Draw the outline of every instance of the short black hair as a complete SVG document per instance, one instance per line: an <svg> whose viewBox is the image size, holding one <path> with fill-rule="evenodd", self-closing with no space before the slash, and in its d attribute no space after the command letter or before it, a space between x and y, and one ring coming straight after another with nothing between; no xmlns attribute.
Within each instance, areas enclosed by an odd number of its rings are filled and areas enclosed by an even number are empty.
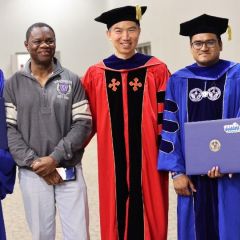
<svg viewBox="0 0 240 240"><path fill-rule="evenodd" d="M37 28L46 27L50 29L54 34L55 37L55 33L52 27L45 23L42 22L38 22L33 24L27 29L26 36L26 41L28 41L31 33L33 29L33 28Z"/></svg>

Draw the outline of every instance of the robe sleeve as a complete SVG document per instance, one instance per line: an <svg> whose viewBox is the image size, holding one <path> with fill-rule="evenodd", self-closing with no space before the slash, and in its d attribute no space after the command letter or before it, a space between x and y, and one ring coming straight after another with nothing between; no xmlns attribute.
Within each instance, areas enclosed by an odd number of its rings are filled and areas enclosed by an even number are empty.
<svg viewBox="0 0 240 240"><path fill-rule="evenodd" d="M17 122L17 112L18 110L16 106L16 99L15 99L13 87L10 81L11 80L7 80L5 85L4 88L4 94L3 92L5 103L6 115L7 127L8 143L10 151L12 155L18 166L28 166L30 167L33 161L39 157L35 151L27 145L27 144L22 137L21 133L18 131Z"/></svg>
<svg viewBox="0 0 240 240"><path fill-rule="evenodd" d="M8 151L6 150L0 149L0 198L3 199L7 196L5 195L13 192L13 190L15 181L16 171L16 166L14 161L12 157Z"/></svg>
<svg viewBox="0 0 240 240"><path fill-rule="evenodd" d="M172 76L169 81L167 87L164 106L165 108L163 116L163 123L162 140L160 146L160 151L158 161L158 169L168 171L185 173L185 164L184 157L183 153L184 145L181 134L183 126L181 119L182 114L179 110L179 105L186 99L183 99L182 94L183 89L182 88L179 80L174 76Z"/></svg>
<svg viewBox="0 0 240 240"><path fill-rule="evenodd" d="M167 82L170 76L170 73L166 65L162 64L158 69L155 74L155 78L157 82L157 112L158 130L158 143L160 144L162 136L161 135L162 130L163 116L164 104L165 94Z"/></svg>
<svg viewBox="0 0 240 240"><path fill-rule="evenodd" d="M11 155L8 151L7 136L7 132L6 117L5 113L4 100L2 96L3 90L3 75L1 71L0 74L0 197L1 199L5 198L6 194L14 192L13 191L15 181L16 169L15 163Z"/></svg>
<svg viewBox="0 0 240 240"><path fill-rule="evenodd" d="M96 88L93 84L94 80L97 76L94 73L94 67L90 67L85 74L81 80L83 85L89 102L90 108L92 115L92 121L93 126L92 127L92 131L91 136L89 140L92 138L96 131L97 114L96 103Z"/></svg>

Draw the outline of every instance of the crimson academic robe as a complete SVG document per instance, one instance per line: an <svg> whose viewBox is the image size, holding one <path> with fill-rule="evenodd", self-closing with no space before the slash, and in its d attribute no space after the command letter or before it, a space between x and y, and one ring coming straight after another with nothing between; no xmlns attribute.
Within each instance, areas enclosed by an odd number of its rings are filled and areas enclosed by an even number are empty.
<svg viewBox="0 0 240 240"><path fill-rule="evenodd" d="M125 69L118 66L118 70L113 67L108 67L102 62L89 68L82 80L89 98L92 113L94 122L94 131L97 132L100 210L101 240L133 239L141 240L165 240L167 236L168 190L168 177L167 173L158 173L157 168L158 144L162 127L162 121L163 103L165 94L166 82L169 77L169 72L165 64L154 57L150 57L143 65L138 66L137 60L142 58L146 55L136 54L132 59L128 60L128 66L136 66L130 69ZM112 57L109 62L113 59L117 57Z"/></svg>

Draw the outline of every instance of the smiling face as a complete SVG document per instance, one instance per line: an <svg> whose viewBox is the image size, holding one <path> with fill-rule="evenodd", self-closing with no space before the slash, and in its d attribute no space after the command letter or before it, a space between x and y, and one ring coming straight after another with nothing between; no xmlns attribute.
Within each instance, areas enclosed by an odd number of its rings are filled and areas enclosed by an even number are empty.
<svg viewBox="0 0 240 240"><path fill-rule="evenodd" d="M115 49L115 53L117 57L123 59L127 59L133 56L135 53L136 46L137 46L140 33L140 28L138 24L136 22L132 21L122 21L115 24L107 31L107 35L109 39L112 43Z"/></svg>
<svg viewBox="0 0 240 240"><path fill-rule="evenodd" d="M210 66L215 63L219 60L220 53L222 50L222 44L221 40L217 38L216 34L210 33L201 33L199 34L193 35L191 41L191 52L193 56L193 57L199 66ZM198 46L196 50L194 46Z"/></svg>
<svg viewBox="0 0 240 240"><path fill-rule="evenodd" d="M31 32L28 39L24 43L31 57L31 61L32 61L37 64L44 65L52 64L51 63L55 53L56 44L55 43L55 36L53 31L47 27L34 27L31 31Z"/></svg>

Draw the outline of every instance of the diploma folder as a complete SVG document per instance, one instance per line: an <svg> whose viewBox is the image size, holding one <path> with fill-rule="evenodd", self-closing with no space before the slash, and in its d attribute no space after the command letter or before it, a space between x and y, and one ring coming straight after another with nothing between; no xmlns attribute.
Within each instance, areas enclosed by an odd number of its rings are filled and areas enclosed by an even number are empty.
<svg viewBox="0 0 240 240"><path fill-rule="evenodd" d="M185 132L185 159L186 175L192 175L207 174L207 172L215 166L219 167L221 173L240 173L240 118L233 118L231 119L225 119L204 121L194 122L188 122L184 124Z"/></svg>

